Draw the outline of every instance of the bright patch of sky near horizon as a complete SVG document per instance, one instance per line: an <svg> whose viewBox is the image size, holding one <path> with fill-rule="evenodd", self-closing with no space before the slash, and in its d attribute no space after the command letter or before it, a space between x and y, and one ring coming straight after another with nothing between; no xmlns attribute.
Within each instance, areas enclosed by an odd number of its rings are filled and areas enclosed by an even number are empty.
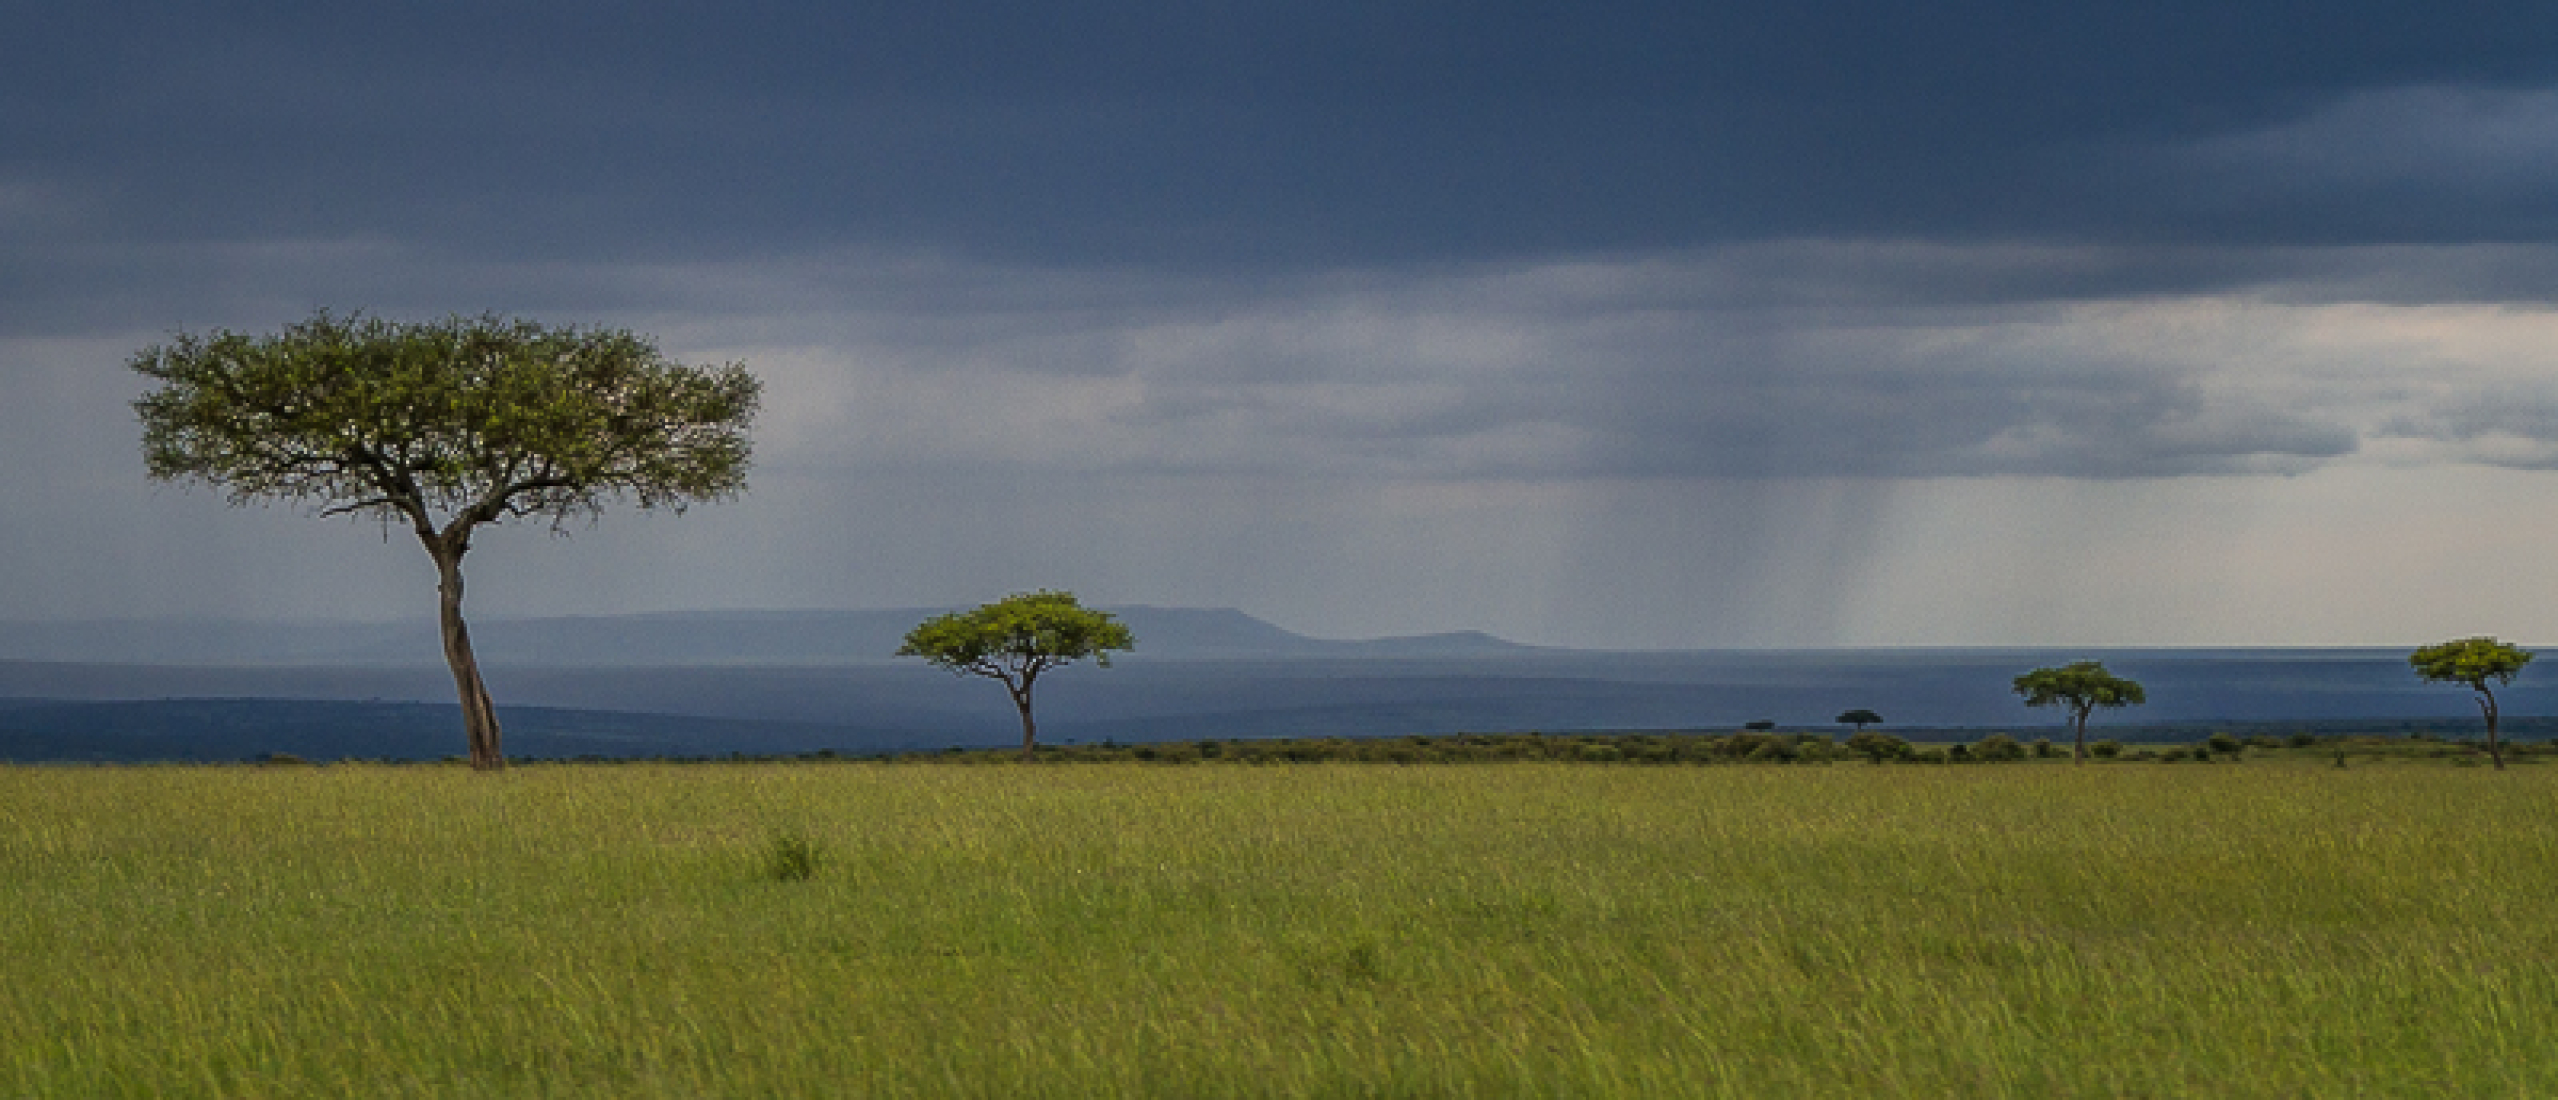
<svg viewBox="0 0 2558 1100"><path fill-rule="evenodd" d="M672 8L386 17L279 5L257 19L26 11L0 60L0 617L428 615L430 573L402 538L142 480L123 359L173 330L270 330L322 306L410 317L489 310L646 330L686 360L743 360L769 384L751 496L679 517L615 512L562 543L534 529L484 539L471 573L477 614L959 604L1031 587L1070 587L1095 602L1239 607L1298 631L1339 638L1477 628L1531 643L1620 646L2404 644L2469 633L2558 638L2558 581L2520 563L2558 518L2558 13L2488 5L2452 27L2377 5L2322 5L2311 23L2259 6L2149 4L2060 16L2038 5L1807 3L1779 12L1697 5L1483 6L1459 22L1432 5L1232 5L1169 22L1138 7L748 8L719 21Z"/></svg>

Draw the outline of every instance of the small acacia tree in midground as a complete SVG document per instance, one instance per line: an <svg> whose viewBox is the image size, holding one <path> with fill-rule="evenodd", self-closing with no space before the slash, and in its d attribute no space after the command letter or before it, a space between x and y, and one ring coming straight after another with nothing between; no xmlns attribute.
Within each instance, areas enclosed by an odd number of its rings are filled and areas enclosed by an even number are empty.
<svg viewBox="0 0 2558 1100"><path fill-rule="evenodd" d="M2086 758L2086 726L2091 712L2098 707L2114 708L2145 703L2145 692L2138 682L2109 673L2099 661L2089 660L2058 667L2040 668L2014 678L2013 689L2029 707L2063 706L2069 714L2075 731L2074 762L2083 764Z"/></svg>
<svg viewBox="0 0 2558 1100"><path fill-rule="evenodd" d="M2490 755L2496 769L2505 768L2498 736L2499 707L2490 683L2507 685L2536 655L2490 637L2474 637L2418 648L2409 658L2413 670L2424 681L2465 684L2474 691L2486 726Z"/></svg>
<svg viewBox="0 0 2558 1100"><path fill-rule="evenodd" d="M896 655L918 657L957 674L983 676L1003 683L1019 713L1022 726L1022 756L1033 757L1037 738L1031 699L1035 681L1043 672L1087 657L1108 668L1112 651L1133 651L1135 640L1129 629L1109 613L1081 606L1071 593L1040 591L1016 594L972 610L936 616L910 630Z"/></svg>
<svg viewBox="0 0 2558 1100"><path fill-rule="evenodd" d="M160 386L132 403L142 425L146 468L152 479L217 485L234 505L270 500L307 502L322 515L368 516L410 528L436 567L444 653L457 688L473 768L503 768L499 721L477 665L462 613L462 563L477 527L513 519L546 519L556 530L615 501L681 512L690 502L726 499L743 491L750 454L746 431L759 402L760 384L740 365L694 367L670 362L649 339L619 330L550 327L489 316L413 324L323 312L276 335L183 335L135 354L128 365Z"/></svg>

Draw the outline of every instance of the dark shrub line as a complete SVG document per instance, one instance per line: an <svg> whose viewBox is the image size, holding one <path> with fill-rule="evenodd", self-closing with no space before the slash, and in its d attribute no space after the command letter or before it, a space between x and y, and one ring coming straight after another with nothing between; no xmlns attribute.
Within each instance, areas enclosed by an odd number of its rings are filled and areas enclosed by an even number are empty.
<svg viewBox="0 0 2558 1100"><path fill-rule="evenodd" d="M1915 742L1873 730L1836 738L1824 733L1745 730L1731 733L1686 732L1446 734L1395 737L1249 738L1153 742L1040 745L1030 761L1048 764L1128 762L1150 764L1238 763L1255 765L1333 762L1415 764L1539 761L1633 765L1694 765L1870 762L1876 764L1998 764L2068 757L2049 737L2021 743L2008 733L1990 733L1973 742ZM2186 743L2161 739L2133 745L2112 738L2089 742L2089 754L2098 761L2207 762L2269 757L2442 759L2460 763L2487 761L2484 741L2420 731L2241 735L2219 730ZM512 766L571 764L589 765L926 762L977 765L1022 760L1017 749L953 747L940 750L858 754L829 749L783 754L509 757ZM2508 762L2558 757L2558 738L2505 743ZM435 761L345 757L334 763L379 766L454 766L465 762L457 756ZM282 752L239 762L258 767L309 767L325 763ZM65 767L160 766L156 764L0 762L0 766Z"/></svg>

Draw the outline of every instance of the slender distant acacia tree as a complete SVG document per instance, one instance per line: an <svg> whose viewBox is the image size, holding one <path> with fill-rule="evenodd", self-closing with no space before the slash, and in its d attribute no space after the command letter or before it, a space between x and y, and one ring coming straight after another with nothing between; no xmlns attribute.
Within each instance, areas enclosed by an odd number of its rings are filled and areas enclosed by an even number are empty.
<svg viewBox="0 0 2558 1100"><path fill-rule="evenodd" d="M1033 685L1041 673L1086 657L1108 668L1111 652L1134 650L1134 635L1110 613L1083 607L1070 592L1039 591L1019 594L971 610L933 617L909 631L896 655L918 657L957 674L982 676L1003 682L1018 712L1022 727L1022 757L1034 756L1036 736L1032 707Z"/></svg>
<svg viewBox="0 0 2558 1100"><path fill-rule="evenodd" d="M1882 715L1870 709L1858 708L1841 713L1833 720L1841 724L1849 724L1855 727L1857 733L1863 733L1865 726L1883 722Z"/></svg>
<svg viewBox="0 0 2558 1100"><path fill-rule="evenodd" d="M474 657L463 615L463 562L478 527L518 518L546 519L556 533L575 517L597 518L609 501L682 511L690 502L729 499L744 490L760 384L741 364L697 368L672 362L648 339L622 330L551 327L493 316L413 323L323 312L276 335L184 334L135 354L128 366L160 385L136 401L148 473L154 479L217 486L234 506L261 501L305 502L323 516L369 516L413 530L437 571L444 653L459 695L473 768L503 768L499 722Z"/></svg>
<svg viewBox="0 0 2558 1100"><path fill-rule="evenodd" d="M2490 637L2474 637L2422 647L2411 653L2410 664L2423 681L2465 684L2474 691L2487 731L2491 759L2498 770L2505 768L2498 736L2499 708L2490 681L2497 685L2507 685L2536 655Z"/></svg>
<svg viewBox="0 0 2558 1100"><path fill-rule="evenodd" d="M2096 661L2082 661L2056 668L2040 668L2014 678L2013 689L2029 707L2060 706L2068 711L2075 731L2074 762L2083 764L2086 757L2086 728L2090 712L2099 707L2114 708L2145 703L2145 691L2138 682L2111 674Z"/></svg>

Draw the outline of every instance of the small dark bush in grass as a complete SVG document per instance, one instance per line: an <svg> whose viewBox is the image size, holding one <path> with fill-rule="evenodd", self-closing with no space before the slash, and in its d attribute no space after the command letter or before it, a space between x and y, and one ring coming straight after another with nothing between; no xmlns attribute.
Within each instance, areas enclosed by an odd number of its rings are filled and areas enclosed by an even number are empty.
<svg viewBox="0 0 2558 1100"><path fill-rule="evenodd" d="M2123 747L2119 741L2107 739L2094 742L2089 745L2089 753L2098 759L2114 759L2122 753Z"/></svg>
<svg viewBox="0 0 2558 1100"><path fill-rule="evenodd" d="M2032 754L2037 759L2049 759L2056 758L2059 754L2052 740L2048 738L2038 738L2031 744Z"/></svg>
<svg viewBox="0 0 2558 1100"><path fill-rule="evenodd" d="M1906 759L1911 756L1913 750L1908 742L1900 738L1879 732L1867 731L1849 735L1843 746L1849 752L1866 757L1870 762L1879 764L1887 759Z"/></svg>
<svg viewBox="0 0 2558 1100"><path fill-rule="evenodd" d="M815 876L820 860L820 849L814 839L799 833L776 834L766 848L763 868L767 876L779 882L807 881Z"/></svg>
<svg viewBox="0 0 2558 1100"><path fill-rule="evenodd" d="M2306 731L2300 731L2289 736L2287 744L2294 748L2304 748L2316 745L2319 739L2316 735Z"/></svg>
<svg viewBox="0 0 2558 1100"><path fill-rule="evenodd" d="M1781 757L1791 754L1791 740L1766 733L1751 732L1731 735L1716 739L1713 750L1719 756L1744 759L1763 759L1762 750L1768 755Z"/></svg>
<svg viewBox="0 0 2558 1100"><path fill-rule="evenodd" d="M2225 732L2216 732L2207 739L2206 744L2211 752L2223 755L2233 755L2242 752L2246 746L2238 737Z"/></svg>
<svg viewBox="0 0 2558 1100"><path fill-rule="evenodd" d="M1791 739L1779 737L1766 737L1750 750L1747 759L1757 762L1787 763L1795 760L1800 754Z"/></svg>
<svg viewBox="0 0 2558 1100"><path fill-rule="evenodd" d="M2009 761L2025 759L2026 748L2005 733L1988 735L1971 747L1971 754L1981 761Z"/></svg>

